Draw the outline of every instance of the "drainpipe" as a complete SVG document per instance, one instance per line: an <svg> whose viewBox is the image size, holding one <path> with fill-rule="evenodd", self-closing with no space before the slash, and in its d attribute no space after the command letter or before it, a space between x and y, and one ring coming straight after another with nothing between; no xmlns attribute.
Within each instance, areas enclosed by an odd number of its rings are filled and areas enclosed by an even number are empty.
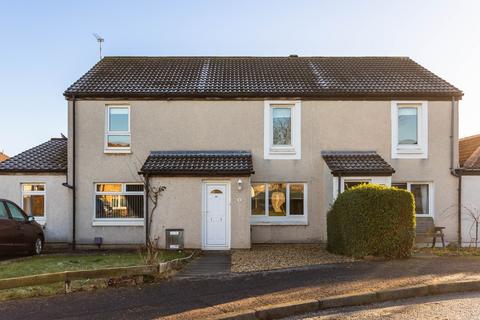
<svg viewBox="0 0 480 320"><path fill-rule="evenodd" d="M77 97L73 96L72 101L72 120L73 124L72 133L72 187L72 249L75 250L76 248L76 98Z"/></svg>
<svg viewBox="0 0 480 320"><path fill-rule="evenodd" d="M450 140L451 144L450 149L451 147L450 158L450 171L452 175L458 178L458 186L457 190L458 194L457 206L457 237L458 245L461 246L462 242L462 237L461 233L462 225L461 221L462 203L462 174L461 170L456 170L454 162L455 142L455 108L456 100L454 96L452 96L451 105L451 127Z"/></svg>
<svg viewBox="0 0 480 320"><path fill-rule="evenodd" d="M458 174L458 227L457 231L458 241L459 246L461 247L462 241L462 236L461 229L462 227L461 222L462 202L462 175L461 170Z"/></svg>
<svg viewBox="0 0 480 320"><path fill-rule="evenodd" d="M338 175L338 184L337 199L340 196L341 192L341 179L342 177L340 173Z"/></svg>
<svg viewBox="0 0 480 320"><path fill-rule="evenodd" d="M147 174L145 174L146 199L145 210L145 243L146 247L148 245L149 237L149 209L148 211L149 205L149 188L150 184L149 175Z"/></svg>

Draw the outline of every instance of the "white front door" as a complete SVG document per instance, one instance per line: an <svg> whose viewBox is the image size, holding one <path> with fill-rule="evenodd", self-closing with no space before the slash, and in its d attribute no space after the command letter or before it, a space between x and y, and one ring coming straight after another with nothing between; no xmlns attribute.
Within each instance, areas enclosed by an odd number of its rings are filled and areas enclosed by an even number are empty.
<svg viewBox="0 0 480 320"><path fill-rule="evenodd" d="M211 250L224 250L230 248L229 215L229 192L227 183L205 183L205 218L203 239L204 249Z"/></svg>

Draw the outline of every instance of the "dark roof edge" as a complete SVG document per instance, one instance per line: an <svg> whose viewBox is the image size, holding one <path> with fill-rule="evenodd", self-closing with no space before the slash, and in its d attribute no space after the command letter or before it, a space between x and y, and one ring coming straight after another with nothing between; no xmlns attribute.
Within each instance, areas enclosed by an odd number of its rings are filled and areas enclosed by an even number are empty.
<svg viewBox="0 0 480 320"><path fill-rule="evenodd" d="M4 174L17 173L29 174L30 173L65 173L66 175L67 171L68 170L64 169L30 169L32 170L24 169L0 169L0 175Z"/></svg>
<svg viewBox="0 0 480 320"><path fill-rule="evenodd" d="M104 93L106 94L98 93L93 94L89 93L68 93L66 90L63 94L67 100L71 100L74 96L76 99L93 100L111 99L126 100L157 100L161 99L170 100L190 100L194 99L211 100L229 100L233 99L237 100L261 100L276 99L280 98L289 99L316 100L346 100L347 97L350 100L408 100L421 99L431 101L451 101L452 97L460 101L464 94L463 92L455 93L435 93L423 94L425 93L399 95L398 94L386 94L382 93L374 94L330 94L307 95L299 96L289 96L282 93L275 95L269 94L268 96L252 95L225 94L221 95L205 94L192 94L188 95L182 94L177 95L167 94L136 94L122 93L118 94Z"/></svg>
<svg viewBox="0 0 480 320"><path fill-rule="evenodd" d="M366 170L364 171L351 171L337 170L333 171L331 170L332 175L338 177L338 176L347 177L351 177L349 176L356 177L363 176L367 177L374 176L392 176L395 172L395 170L389 171L380 171L382 172L376 171L374 172Z"/></svg>
<svg viewBox="0 0 480 320"><path fill-rule="evenodd" d="M480 175L480 168L476 169L461 168L457 168L456 170L455 168L455 172L462 175Z"/></svg>
<svg viewBox="0 0 480 320"><path fill-rule="evenodd" d="M249 176L255 174L255 171L240 170L236 171L223 171L219 172L211 171L199 171L195 172L191 171L186 173L185 170L175 171L150 170L143 170L138 173L144 175L148 174L150 176L178 177L220 177L243 176Z"/></svg>

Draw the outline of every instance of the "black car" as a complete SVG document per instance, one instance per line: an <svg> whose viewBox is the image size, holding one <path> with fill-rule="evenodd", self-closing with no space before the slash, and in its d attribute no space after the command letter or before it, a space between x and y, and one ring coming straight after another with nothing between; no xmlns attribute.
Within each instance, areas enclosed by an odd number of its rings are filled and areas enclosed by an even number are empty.
<svg viewBox="0 0 480 320"><path fill-rule="evenodd" d="M0 199L0 254L10 253L24 251L28 251L30 254L37 255L41 253L44 245L44 235L42 226L37 223L32 216L28 216L22 209L13 202L8 200Z"/></svg>

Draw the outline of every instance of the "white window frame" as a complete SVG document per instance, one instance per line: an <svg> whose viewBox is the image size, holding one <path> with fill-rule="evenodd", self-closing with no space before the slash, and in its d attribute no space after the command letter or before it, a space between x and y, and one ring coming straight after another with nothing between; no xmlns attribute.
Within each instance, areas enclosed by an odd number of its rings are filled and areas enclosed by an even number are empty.
<svg viewBox="0 0 480 320"><path fill-rule="evenodd" d="M340 193L343 193L345 190L345 182L362 182L379 185L384 185L390 187L392 182L391 181L391 176L347 176L343 177L343 176L338 177L334 176L333 179L333 199L335 200L338 195L338 179L341 179L340 183Z"/></svg>
<svg viewBox="0 0 480 320"><path fill-rule="evenodd" d="M301 100L268 100L264 102L264 159L283 159L285 160L292 159L296 160L301 159ZM277 107L280 108L291 108L291 145L283 146L273 145L273 114L272 110Z"/></svg>
<svg viewBox="0 0 480 320"><path fill-rule="evenodd" d="M130 105L123 105L106 105L105 121L105 125L104 148L104 153L131 153L131 147L132 143L131 134L131 114ZM128 109L128 131L110 131L110 109ZM130 147L108 147L108 136L130 136Z"/></svg>
<svg viewBox="0 0 480 320"><path fill-rule="evenodd" d="M93 209L93 215L92 226L144 226L146 217L146 205L145 186L143 191L132 191L126 192L126 185L143 185L143 183L133 182L132 183L126 182L99 182L94 184ZM96 218L96 195L142 195L144 200L143 212L144 218ZM119 184L122 186L120 192L97 192L97 185L101 185L103 184Z"/></svg>
<svg viewBox="0 0 480 320"><path fill-rule="evenodd" d="M391 144L392 147L391 154L392 159L428 159L428 101L413 101L407 100L405 101L391 101L391 125L392 131L391 135L392 139ZM417 140L418 138L417 144L407 145L398 143L398 110L404 106L410 108L417 108Z"/></svg>
<svg viewBox="0 0 480 320"><path fill-rule="evenodd" d="M42 225L45 225L46 221L47 212L46 207L47 209L47 188L46 183L42 182L22 182L20 187L21 189L21 205L22 211L23 209L28 216L30 214L25 211L24 204L24 195L43 195L44 197L44 216L42 217L34 217L35 221ZM23 185L43 185L44 187L44 191L24 191L23 187L25 186Z"/></svg>
<svg viewBox="0 0 480 320"><path fill-rule="evenodd" d="M435 213L434 206L434 184L433 182L429 182L419 181L420 182L414 181L416 182L407 182L407 189L410 193L411 191L411 185L422 184L427 184L429 189L428 193L429 195L429 200L428 198L429 206L429 210L428 214L416 214L416 217L434 217L434 211Z"/></svg>
<svg viewBox="0 0 480 320"><path fill-rule="evenodd" d="M278 182L252 182L251 185L258 184L266 184L265 193L265 211L264 215L252 215L251 200L250 198L250 224L253 225L308 225L308 184L304 182ZM275 184L278 183L287 184L286 199L287 211L286 216L269 216L268 213L269 192L268 184ZM304 215L290 215L290 184L303 184L304 188Z"/></svg>

